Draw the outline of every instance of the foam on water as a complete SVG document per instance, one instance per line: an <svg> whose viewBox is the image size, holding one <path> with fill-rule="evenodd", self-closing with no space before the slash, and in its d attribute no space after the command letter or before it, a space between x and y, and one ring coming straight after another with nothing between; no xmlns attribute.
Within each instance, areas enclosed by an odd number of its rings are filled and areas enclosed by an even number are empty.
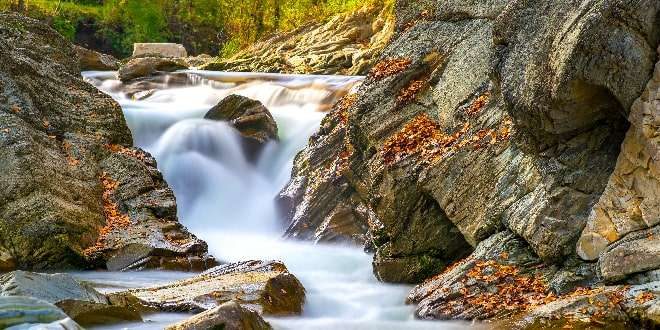
<svg viewBox="0 0 660 330"><path fill-rule="evenodd" d="M210 251L219 260L230 262L251 259L277 259L283 261L304 285L308 293L303 316L293 318L268 318L275 329L454 329L467 327L461 323L417 321L413 317L413 307L403 304L410 286L382 284L372 275L371 256L356 247L319 245L281 240L282 225L275 209L274 198L289 178L294 156L304 147L308 139L318 128L324 114L321 110L327 109L360 81L361 77L262 74L187 71L162 77L158 81L137 87L142 90L149 90L149 96L142 100L134 100L130 96L137 86L126 86L117 81L114 72L88 72L83 75L91 83L110 95L121 104L136 145L152 153L158 161L160 169L177 196L180 220L193 232L208 243ZM280 142L269 144L255 163L248 160L241 149L239 134L225 123L202 119L205 113L220 100L231 94L238 94L259 100L267 106L277 121L280 131ZM186 277L191 274L156 272L113 273L87 272L76 274L82 278L93 281L104 291L155 284ZM155 314L148 323L101 327L97 329L154 329L186 317L179 314Z"/></svg>

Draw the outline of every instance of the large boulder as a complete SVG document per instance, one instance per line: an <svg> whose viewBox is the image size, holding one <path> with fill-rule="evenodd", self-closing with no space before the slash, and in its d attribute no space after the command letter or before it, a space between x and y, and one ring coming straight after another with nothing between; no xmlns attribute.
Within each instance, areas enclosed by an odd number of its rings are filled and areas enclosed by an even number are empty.
<svg viewBox="0 0 660 330"><path fill-rule="evenodd" d="M366 73L376 61L394 31L393 19L390 5L374 5L351 13L338 15L326 22L314 22L304 25L293 31L264 40L240 52L228 59L220 59L202 66L203 70L212 70L242 72L268 72L289 73L361 75Z"/></svg>
<svg viewBox="0 0 660 330"><path fill-rule="evenodd" d="M206 254L206 244L189 233L177 221L175 200L171 190L163 180L152 157L140 150L131 148L132 138L121 109L115 101L82 80L77 57L72 44L40 22L16 14L0 13L0 145L0 163L3 170L0 174L0 264L3 268L38 269L79 269L93 267L120 269L143 268L172 268L182 270L207 268L215 264Z"/></svg>
<svg viewBox="0 0 660 330"><path fill-rule="evenodd" d="M266 107L261 102L242 96L233 94L224 98L215 106L208 111L204 118L207 119L227 122L233 127L237 129L242 136L259 144L263 144L272 140L278 140L278 127L273 117Z"/></svg>
<svg viewBox="0 0 660 330"><path fill-rule="evenodd" d="M118 76L121 81L126 82L140 78L148 77L161 72L170 72L178 70L187 69L188 66L184 60L177 58L145 57L137 57L131 59L119 68Z"/></svg>
<svg viewBox="0 0 660 330"><path fill-rule="evenodd" d="M82 330L82 328L71 319L61 310L55 306L47 302L33 298L27 297L0 297L0 328L10 330Z"/></svg>
<svg viewBox="0 0 660 330"><path fill-rule="evenodd" d="M609 279L619 278L632 273L660 267L660 259L659 254L660 244L653 234L658 232L660 223L660 61L655 65L655 72L642 94L633 104L629 117L631 127L623 143L622 150L615 169L602 196L591 212L586 226L577 244L577 253L586 260L597 260L600 256L602 265L622 263L618 271L604 270L604 276ZM647 233L639 235L639 230ZM634 235L638 238L628 237Z"/></svg>
<svg viewBox="0 0 660 330"><path fill-rule="evenodd" d="M269 330L273 328L256 312L243 307L238 303L234 301L230 301L217 307L196 315L188 319L167 327L166 330L197 330L212 329L235 330Z"/></svg>
<svg viewBox="0 0 660 330"><path fill-rule="evenodd" d="M80 62L80 67L82 71L88 70L111 71L118 70L119 66L119 61L111 55L104 54L76 45L74 47L75 51L79 58Z"/></svg>
<svg viewBox="0 0 660 330"><path fill-rule="evenodd" d="M60 308L70 317L80 324L84 325L101 324L122 321L141 321L142 319L139 313L130 307L111 305L106 296L100 293L88 284L76 281L70 274L43 274L20 271L16 271L0 276L0 297L15 296L25 296L39 299L55 305Z"/></svg>
<svg viewBox="0 0 660 330"><path fill-rule="evenodd" d="M575 254L575 245L614 168L628 125L626 114L653 72L660 32L658 21L660 5L657 1L624 1L618 0L541 2L520 0L516 1L450 1L436 2L398 1L395 9L398 31L363 84L326 117L320 130L295 160L293 175L279 201L290 225L287 236L318 240L337 209L357 210L342 217L354 222L375 248L374 269L377 277L385 281L418 282L471 252L479 243L506 228L528 244L532 252L549 264L560 264Z"/></svg>
<svg viewBox="0 0 660 330"><path fill-rule="evenodd" d="M192 278L154 287L137 289L117 293L110 295L110 300L118 304L130 304L141 309L174 312L201 312L209 310L230 301L234 300L244 306L261 314L283 316L301 314L305 298L305 289L296 277L288 272L287 268L280 262L272 261L245 261L216 267Z"/></svg>

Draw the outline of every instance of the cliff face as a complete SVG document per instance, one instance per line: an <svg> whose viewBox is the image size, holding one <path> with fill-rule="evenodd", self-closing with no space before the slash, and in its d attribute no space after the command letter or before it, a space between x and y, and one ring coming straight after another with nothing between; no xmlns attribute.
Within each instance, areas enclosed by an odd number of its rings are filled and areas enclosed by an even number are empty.
<svg viewBox="0 0 660 330"><path fill-rule="evenodd" d="M396 4L396 32L360 89L337 104L307 148L298 155L290 184L281 193L280 202L290 223L287 236L318 241L345 240L367 243L375 249L374 272L380 280L395 282L418 282L441 271L450 263L469 254L496 233L508 232L548 269L544 276L567 287L598 278L591 270L576 280L565 281L564 270L593 266L577 259L576 244L586 224L590 223L584 235L592 235L595 212L608 203L603 193L619 196L610 177L615 168L623 140L632 121L629 139L641 140L637 145L646 145L644 156L636 153L643 148L623 145L643 161L657 158L657 123L646 113L640 118L640 109L654 109L647 102L654 94L648 92L635 104L652 75L660 39L660 3L654 0L638 1L614 0L584 1L401 1ZM636 188L651 196L656 189L645 184L654 172L654 163L641 162ZM641 210L654 210L655 201L648 197ZM655 226L655 220L647 220L636 228ZM620 158L617 172L628 172ZM659 268L656 263L638 271ZM633 230L619 231L618 238ZM615 238L602 244L602 250Z"/></svg>
<svg viewBox="0 0 660 330"><path fill-rule="evenodd" d="M140 150L131 148L132 139L119 105L110 98L82 80L77 57L72 45L51 29L34 20L13 14L0 12L0 141L0 269L49 269L106 267L114 270L136 268L202 269L215 263L206 254L206 243L197 239L178 223L174 195L156 168L152 157Z"/></svg>
<svg viewBox="0 0 660 330"><path fill-rule="evenodd" d="M307 74L334 74L357 75L365 74L375 62L386 45L394 29L391 8L384 7L370 7L348 14L336 16L326 23L310 23L291 32L278 35L260 42L238 53L230 59L216 61L201 67L207 70L246 72L294 73Z"/></svg>

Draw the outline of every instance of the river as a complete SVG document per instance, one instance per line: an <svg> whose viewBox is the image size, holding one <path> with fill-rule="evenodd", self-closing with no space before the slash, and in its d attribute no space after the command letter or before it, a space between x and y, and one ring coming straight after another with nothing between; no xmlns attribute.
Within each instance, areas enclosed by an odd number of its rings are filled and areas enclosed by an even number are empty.
<svg viewBox="0 0 660 330"><path fill-rule="evenodd" d="M419 321L413 318L413 307L403 304L410 286L379 283L372 274L371 256L358 247L323 245L281 239L284 230L275 210L273 199L289 179L294 156L303 148L312 134L317 130L326 110L363 79L358 77L184 71L160 76L150 80L127 86L118 81L114 72L87 72L83 74L86 80L118 101L121 105L136 145L152 153L158 161L159 167L177 197L180 221L209 244L209 252L224 263L250 259L274 259L283 261L292 273L300 279L308 292L303 315L299 317L266 319L277 329L459 329L468 327L465 323ZM249 161L241 148L238 133L225 123L202 119L205 113L220 100L232 93L259 100L270 110L278 124L280 141L270 143L256 160ZM191 273L149 271L145 272L90 272L74 273L79 278L93 282L101 291L107 292L162 283L195 275ZM93 329L160 329L190 315L168 314L147 315L144 322L98 327Z"/></svg>

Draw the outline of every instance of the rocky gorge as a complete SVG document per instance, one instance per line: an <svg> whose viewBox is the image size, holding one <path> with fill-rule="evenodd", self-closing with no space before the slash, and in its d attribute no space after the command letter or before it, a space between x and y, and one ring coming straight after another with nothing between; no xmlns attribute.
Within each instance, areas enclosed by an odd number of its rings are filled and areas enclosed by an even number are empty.
<svg viewBox="0 0 660 330"><path fill-rule="evenodd" d="M276 199L288 239L362 246L373 255L373 273L381 282L415 284L406 301L415 307L415 318L430 320L479 320L494 328L537 329L573 328L654 329L660 322L660 30L660 2L653 0L539 1L398 1L390 11L380 8L365 10L261 43L229 60L203 60L209 70L339 74L366 74L365 80L335 104L294 162L290 181ZM262 317L301 315L307 290L282 262L248 260L229 264L210 255L208 245L180 223L177 199L151 154L135 146L119 104L81 79L80 69L119 69L118 77L148 98L159 73L196 66L182 58L138 56L119 64L114 59L77 49L41 23L15 14L0 13L0 165L0 272L0 326L10 327L26 323L46 323L68 329L81 325L140 319L144 314L161 311L199 313L169 328L270 329ZM205 119L226 122L239 132L248 149L266 152L283 130L262 103L239 96L228 96L205 114ZM198 272L195 276L165 284L104 294L70 277L17 271L39 271L94 269L120 271L157 269ZM39 312L12 319L28 306Z"/></svg>

